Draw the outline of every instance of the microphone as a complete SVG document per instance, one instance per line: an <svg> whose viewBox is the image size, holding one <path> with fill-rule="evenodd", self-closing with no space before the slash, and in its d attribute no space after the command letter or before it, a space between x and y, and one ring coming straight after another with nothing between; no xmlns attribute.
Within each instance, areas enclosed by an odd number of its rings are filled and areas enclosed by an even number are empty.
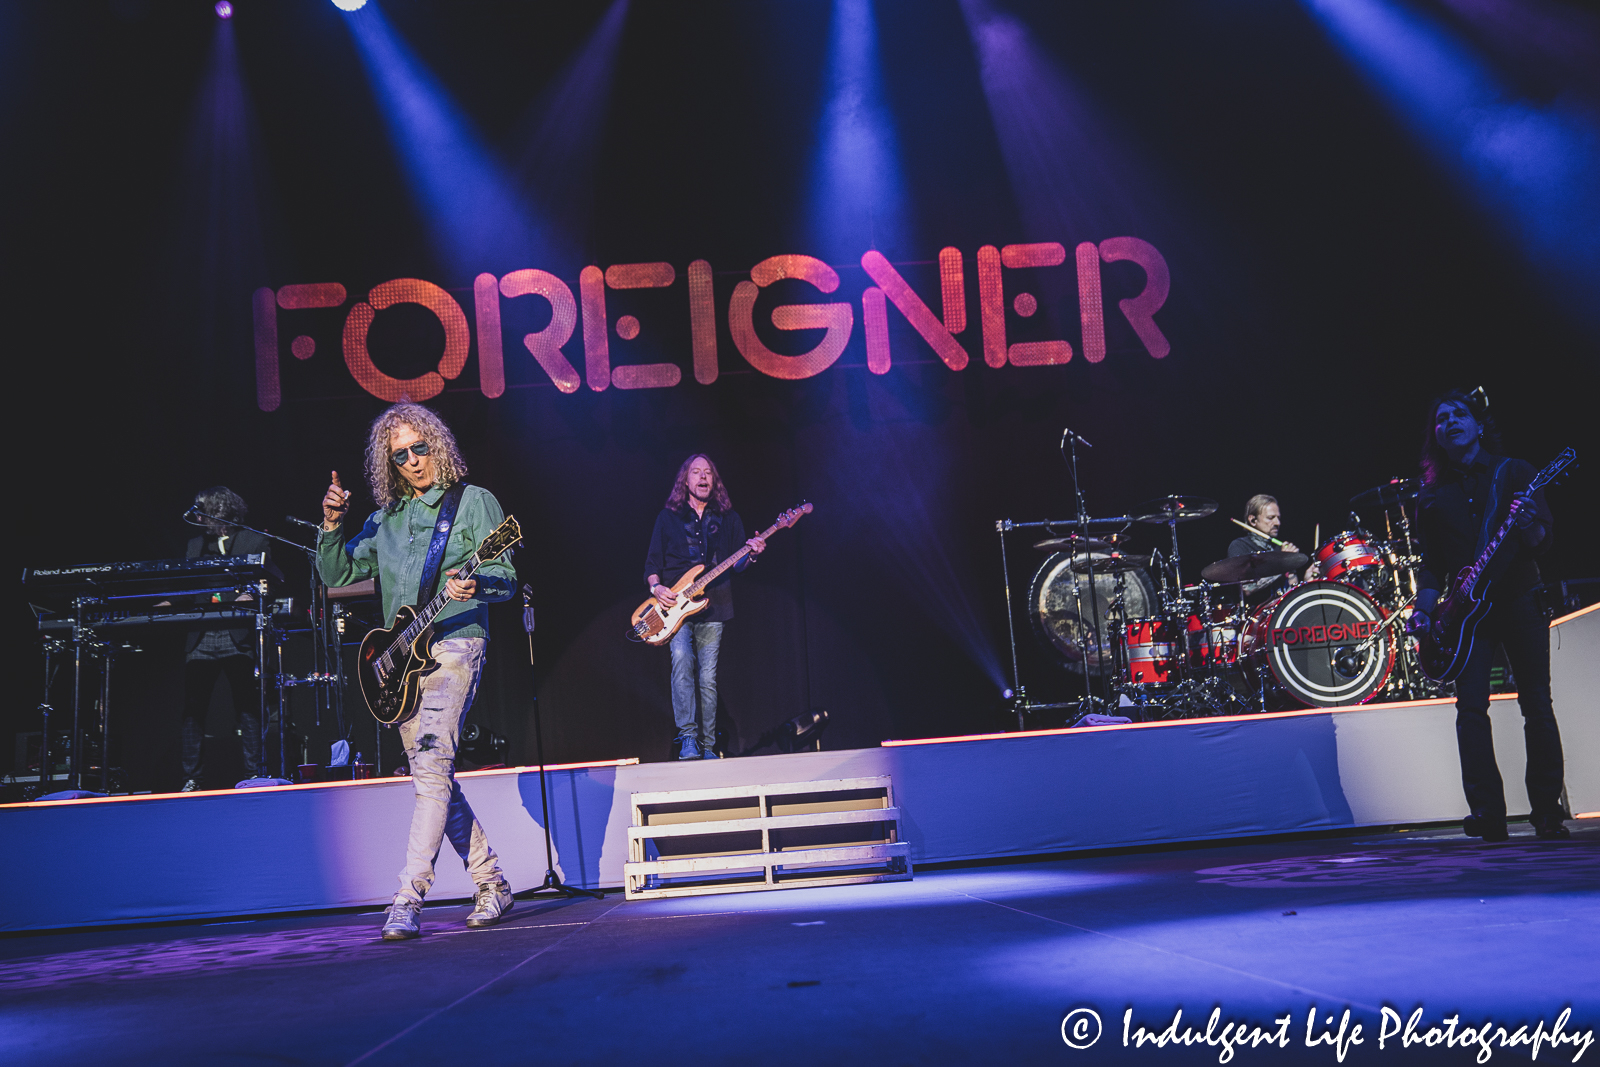
<svg viewBox="0 0 1600 1067"><path fill-rule="evenodd" d="M535 632L535 614L532 602L533 591L531 585L524 583L522 587L523 609L523 624L526 631L530 636Z"/></svg>
<svg viewBox="0 0 1600 1067"><path fill-rule="evenodd" d="M320 530L321 528L318 524L306 521L298 518L292 515L284 515L285 520L291 524L313 530Z"/></svg>
<svg viewBox="0 0 1600 1067"><path fill-rule="evenodd" d="M1078 443L1088 448L1093 448L1092 444L1069 428L1064 428L1061 440L1062 446L1065 446L1069 437Z"/></svg>
<svg viewBox="0 0 1600 1067"><path fill-rule="evenodd" d="M199 509L197 505L191 505L181 516L183 520L188 523L198 525L196 519L199 514Z"/></svg>

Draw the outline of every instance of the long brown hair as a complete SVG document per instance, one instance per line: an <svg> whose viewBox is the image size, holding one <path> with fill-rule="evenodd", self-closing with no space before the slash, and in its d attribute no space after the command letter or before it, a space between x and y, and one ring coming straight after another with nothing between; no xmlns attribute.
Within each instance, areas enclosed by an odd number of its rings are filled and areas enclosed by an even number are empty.
<svg viewBox="0 0 1600 1067"><path fill-rule="evenodd" d="M689 498L688 479L690 469L695 460L702 458L711 470L713 482L709 503L715 510L725 513L732 510L730 498L714 462L705 453L696 453L688 457L679 468L674 484L665 504L666 510L676 511L682 508Z"/></svg>
<svg viewBox="0 0 1600 1067"><path fill-rule="evenodd" d="M1480 447L1496 454L1502 453L1500 436L1481 390L1470 393L1458 388L1451 388L1437 395L1429 403L1426 410L1424 437L1419 460L1424 484L1433 484L1451 460L1438 444L1435 433L1437 410L1444 404L1458 405L1466 409L1481 426Z"/></svg>

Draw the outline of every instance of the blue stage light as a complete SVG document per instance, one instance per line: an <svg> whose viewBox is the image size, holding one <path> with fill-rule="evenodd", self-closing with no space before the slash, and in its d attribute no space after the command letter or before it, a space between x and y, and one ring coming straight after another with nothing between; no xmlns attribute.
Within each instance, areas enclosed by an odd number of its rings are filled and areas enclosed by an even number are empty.
<svg viewBox="0 0 1600 1067"><path fill-rule="evenodd" d="M358 10L365 6L367 0L332 0L332 4L341 10L349 12Z"/></svg>
<svg viewBox="0 0 1600 1067"><path fill-rule="evenodd" d="M1566 96L1547 102L1523 93L1477 48L1421 5L1395 0L1302 0L1375 90L1431 154L1442 171L1463 188L1518 245L1527 260L1564 294L1566 306L1596 330L1600 327L1600 197L1600 125L1591 109Z"/></svg>
<svg viewBox="0 0 1600 1067"><path fill-rule="evenodd" d="M230 19L233 15L233 8L229 0L219 0L214 6L214 10L218 18L225 20Z"/></svg>

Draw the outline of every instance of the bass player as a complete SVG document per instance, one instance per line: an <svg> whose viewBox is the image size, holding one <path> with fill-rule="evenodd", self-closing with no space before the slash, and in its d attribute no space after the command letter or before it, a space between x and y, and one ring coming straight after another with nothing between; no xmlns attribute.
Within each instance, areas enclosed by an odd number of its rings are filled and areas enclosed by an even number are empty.
<svg viewBox="0 0 1600 1067"><path fill-rule="evenodd" d="M415 802L400 889L386 914L381 936L387 941L419 937L421 905L434 880L434 863L447 834L477 888L468 927L497 925L511 908L514 900L485 834L454 778L454 762L462 723L470 708L482 672L487 642L487 603L511 598L517 577L504 556L484 564L470 581L453 577L504 516L494 496L481 487L464 485L467 468L450 429L435 413L419 405L401 402L385 410L370 426L365 462L368 484L378 508L354 537L346 540L343 523L351 495L334 471L323 501L323 523L318 539L318 570L330 587L376 576L387 626L392 624L401 605L425 603L433 598L441 571L450 603L436 618L430 652L439 665L423 678L417 711L398 727L413 780ZM433 573L427 589L420 588L428 570Z"/></svg>
<svg viewBox="0 0 1600 1067"><path fill-rule="evenodd" d="M1526 743L1526 785L1533 826L1539 839L1566 839L1562 794L1564 767L1562 747L1551 699L1548 624L1538 597L1541 579L1534 557L1548 549L1554 524L1541 492L1531 495L1517 491L1531 482L1535 471L1527 462L1494 454L1499 442L1490 416L1465 392L1451 389L1431 404L1421 457L1423 477L1417 505L1424 560L1415 612L1407 625L1415 631L1425 630L1447 580L1469 565L1508 515L1516 515L1515 557L1505 574L1493 584L1490 610L1477 629L1477 640L1456 682L1457 710L1456 729L1464 789L1471 814L1464 822L1465 834L1493 842L1508 839L1503 782L1496 763L1489 714L1490 676L1495 646L1502 646L1515 678Z"/></svg>
<svg viewBox="0 0 1600 1067"><path fill-rule="evenodd" d="M747 544L751 554L705 589L711 606L688 619L670 640L672 705L677 732L676 751L677 759L715 759L718 656L725 623L734 616L730 575L741 571L767 547L760 536L746 539L745 529L713 462L705 454L696 454L683 461L662 512L657 517L646 556L646 585L663 608L670 608L678 599L670 587L697 563L710 568Z"/></svg>

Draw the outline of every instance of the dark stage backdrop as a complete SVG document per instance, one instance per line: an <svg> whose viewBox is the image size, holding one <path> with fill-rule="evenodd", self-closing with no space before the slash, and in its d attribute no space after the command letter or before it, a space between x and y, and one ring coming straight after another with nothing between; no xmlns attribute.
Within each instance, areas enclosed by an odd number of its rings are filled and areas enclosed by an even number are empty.
<svg viewBox="0 0 1600 1067"><path fill-rule="evenodd" d="M365 45L327 2L240 3L226 28L200 4L37 5L5 15L6 313L17 380L12 511L22 565L178 556L190 530L178 520L197 488L223 482L245 496L257 521L286 535L285 512L313 518L330 468L358 484L365 425L385 406L348 368L352 308L396 278L431 282L459 308L456 327L414 302L376 310L364 345L375 367L394 380L424 375L465 341L433 406L454 425L473 472L528 532L516 568L535 587L539 626L531 670L514 605L496 607L490 663L474 719L509 737L512 762L532 761L531 706L537 688L552 759L665 758L671 733L666 654L624 640L652 520L687 454L708 451L752 530L803 499L817 508L740 579L723 658L721 694L739 745L810 707L829 710L828 747L1009 727L998 692L1011 675L996 519L1068 518L1075 509L1058 442L1069 424L1094 445L1080 452L1082 489L1094 514L1118 514L1165 492L1213 496L1225 512L1182 530L1187 574L1223 555L1246 497L1272 492L1300 546L1345 527L1350 495L1415 469L1426 396L1444 385L1486 386L1512 452L1540 464L1568 443L1593 456L1593 342L1482 208L1458 192L1299 5L1254 3L1018 4L875 2L870 85L841 84L832 4L383 4L389 46ZM122 674L120 753L137 789L171 785L177 774L177 643L153 637ZM540 296L499 297L504 389L485 362L478 284L547 271L578 301L560 360L534 361L522 336L564 325ZM1171 283L1154 321L1170 350L1158 359L1118 306L1149 284L1139 263L1102 258L1100 302L1082 292L1075 250L1133 237L1158 251ZM875 102L895 158L861 214L850 213L851 157L827 158L839 113ZM1594 496L1587 473L1551 495L1561 528L1547 569L1554 578L1594 575ZM826 334L772 326L777 304L846 305L849 343L813 377L774 377ZM836 268L836 292L790 276L760 291L751 341L729 328L753 267L776 256L811 256ZM40 688L26 595L12 590L10 729L29 729ZM877 349L864 253L879 251L931 310L920 334L891 299ZM985 309L999 308L1009 343L1066 340L1069 363L994 366L985 360ZM1064 265L997 267L1005 302L980 300L980 269L994 247L1060 244ZM1018 615L1025 681L1046 696L1071 690ZM604 288L584 268L670 263L666 288ZM708 264L716 355L691 331L691 281ZM1028 40L985 67L973 34L1019 29ZM1013 594L1020 596L1042 557L1012 536ZM958 371L925 338L942 318L969 361ZM337 306L296 310L293 286L336 284ZM1104 361L1089 360L1083 308L1104 308ZM959 299L943 303L939 257L961 262ZM597 323L617 375L595 372ZM1164 531L1142 527L1139 548L1165 547ZM297 593L306 567L285 561ZM260 373L279 373L275 403Z"/></svg>

